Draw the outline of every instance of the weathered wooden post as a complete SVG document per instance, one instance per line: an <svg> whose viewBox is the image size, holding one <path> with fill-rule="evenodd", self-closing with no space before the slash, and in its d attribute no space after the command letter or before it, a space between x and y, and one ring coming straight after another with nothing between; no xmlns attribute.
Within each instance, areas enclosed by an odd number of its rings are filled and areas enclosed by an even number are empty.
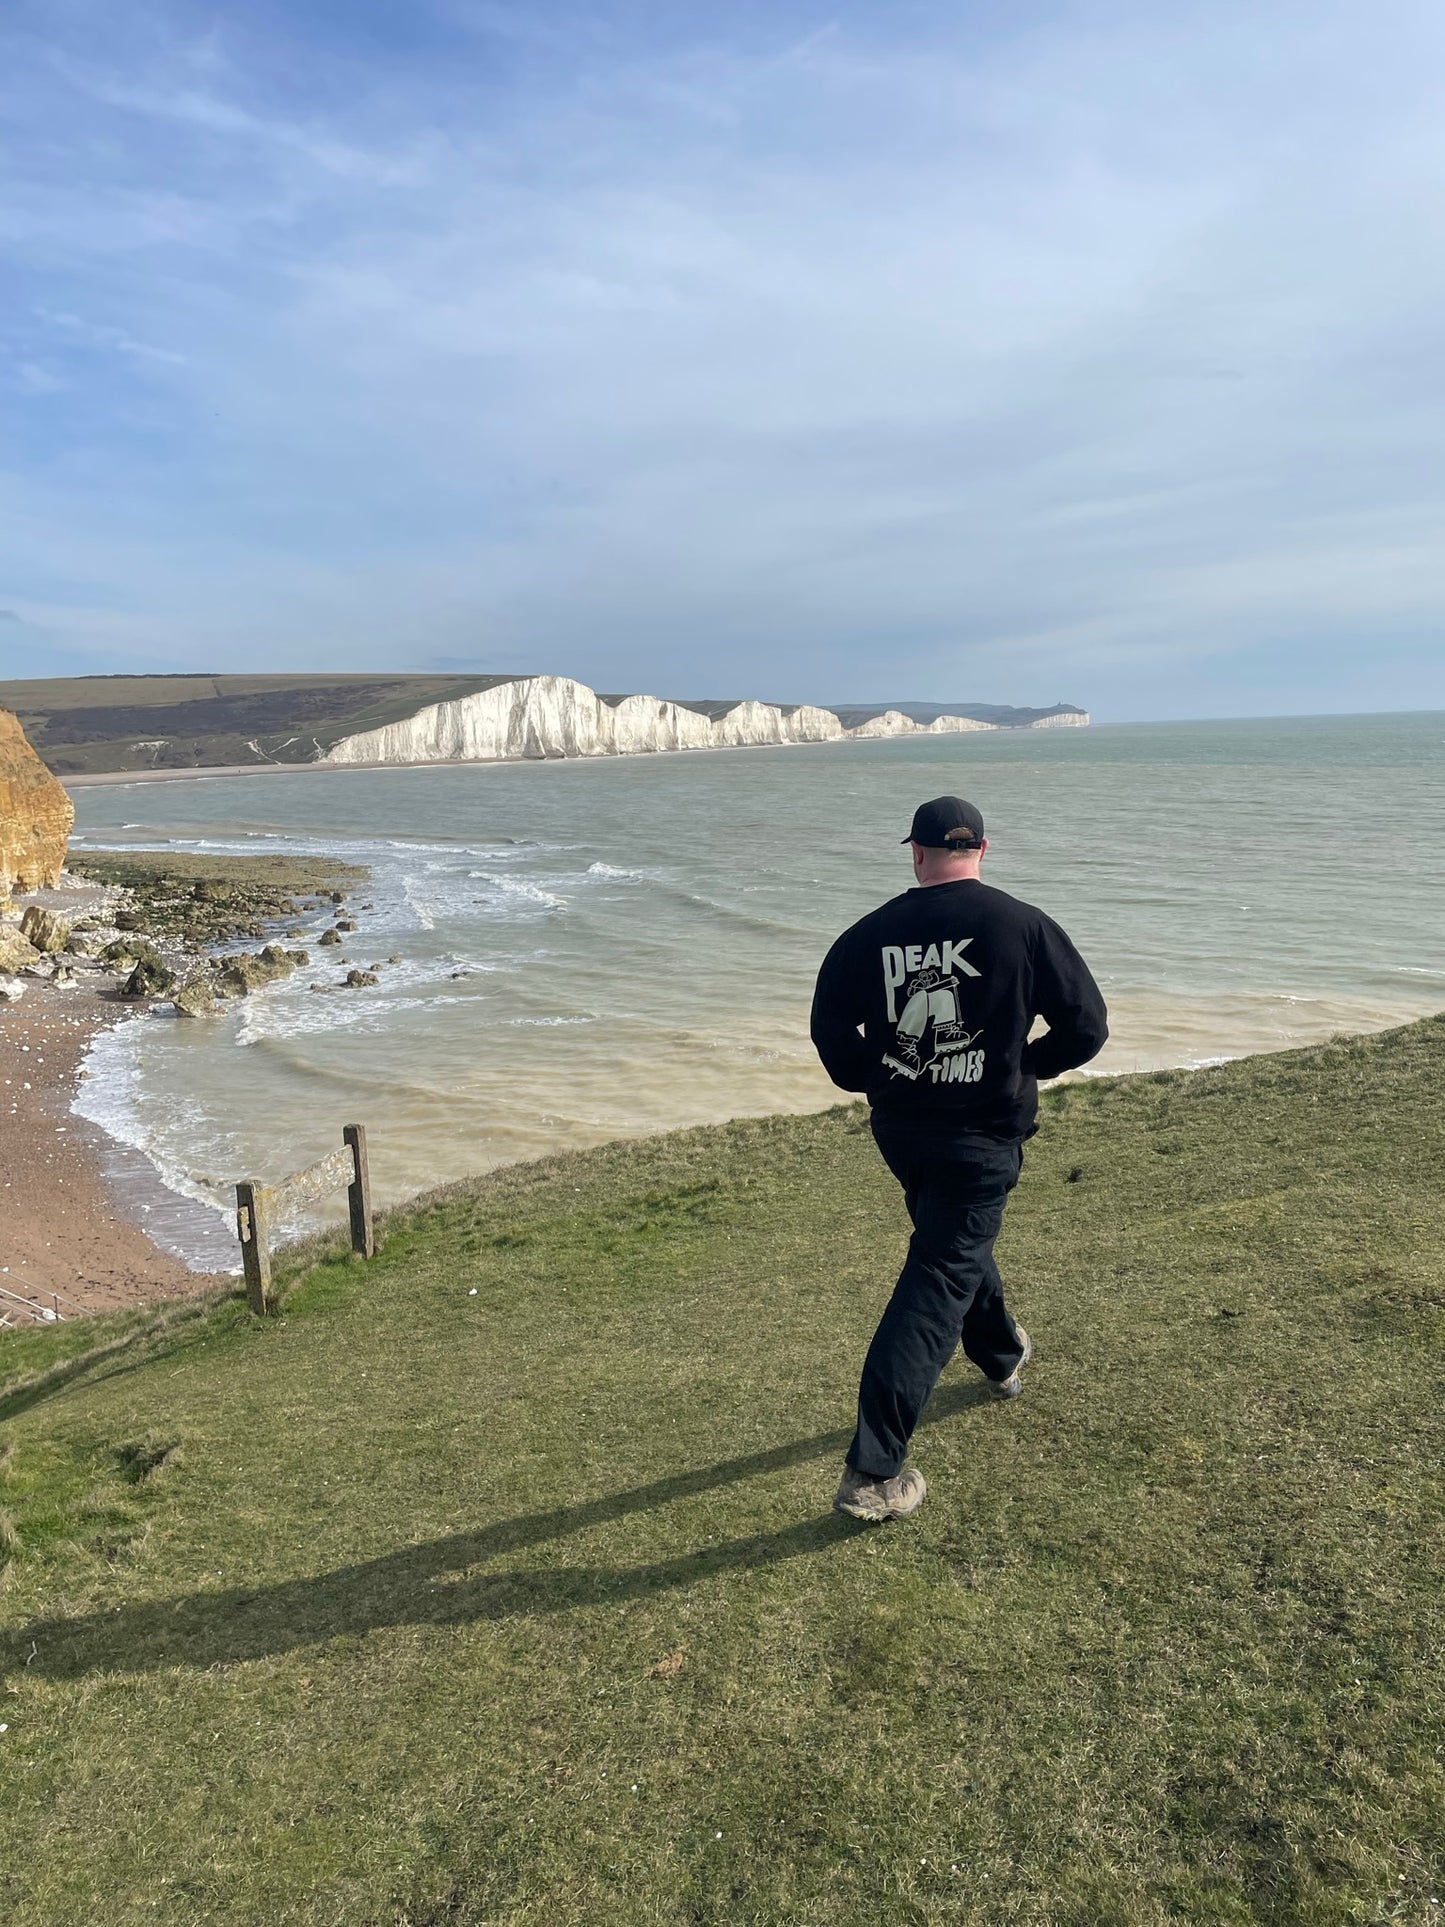
<svg viewBox="0 0 1445 1927"><path fill-rule="evenodd" d="M244 1181L237 1184L237 1228L242 1250L244 1276L249 1307L255 1314L264 1315L272 1309L266 1187L252 1181Z"/></svg>
<svg viewBox="0 0 1445 1927"><path fill-rule="evenodd" d="M343 1137L353 1156L354 1176L348 1188L348 1199L352 1247L354 1252L368 1259L376 1253L372 1221L365 1127L356 1123L344 1126Z"/></svg>
<svg viewBox="0 0 1445 1927"><path fill-rule="evenodd" d="M272 1187L248 1180L237 1184L237 1228L242 1250L248 1304L259 1315L279 1309L272 1291L269 1240L272 1223L291 1221L301 1209L347 1186L352 1250L366 1259L375 1255L365 1131L362 1125L346 1125L343 1147Z"/></svg>

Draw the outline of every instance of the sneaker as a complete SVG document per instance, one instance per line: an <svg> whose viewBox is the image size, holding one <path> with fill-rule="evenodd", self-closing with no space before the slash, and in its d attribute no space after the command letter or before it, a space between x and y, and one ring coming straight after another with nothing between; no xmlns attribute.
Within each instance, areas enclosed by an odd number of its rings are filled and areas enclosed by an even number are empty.
<svg viewBox="0 0 1445 1927"><path fill-rule="evenodd" d="M834 1509L869 1522L879 1522L908 1516L917 1510L926 1496L926 1483L921 1473L910 1468L889 1479L873 1478L846 1467L834 1501Z"/></svg>
<svg viewBox="0 0 1445 1927"><path fill-rule="evenodd" d="M1010 1399L1018 1396L1022 1391L1021 1372L1032 1356L1032 1342L1023 1326L1016 1325L1017 1334L1023 1348L1022 1356L1011 1375L1002 1381L989 1380L993 1396L1002 1399Z"/></svg>

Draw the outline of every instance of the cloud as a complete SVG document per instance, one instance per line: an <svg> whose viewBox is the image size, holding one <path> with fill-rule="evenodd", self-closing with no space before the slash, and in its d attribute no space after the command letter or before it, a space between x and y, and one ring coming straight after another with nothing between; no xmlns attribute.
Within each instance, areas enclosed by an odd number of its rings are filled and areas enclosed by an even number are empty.
<svg viewBox="0 0 1445 1927"><path fill-rule="evenodd" d="M185 86L172 89L138 86L67 60L59 67L76 90L98 105L119 109L129 116L165 122L209 136L238 141L257 149L272 148L290 152L323 171L348 181L389 185L417 181L421 164L415 159L392 157L347 143L310 124L257 114L211 93Z"/></svg>
<svg viewBox="0 0 1445 1927"><path fill-rule="evenodd" d="M53 328L66 342L179 366L184 366L188 357L152 344L135 340L122 329L88 322L76 315L68 313L52 313L42 308L36 311L37 319Z"/></svg>
<svg viewBox="0 0 1445 1927"><path fill-rule="evenodd" d="M23 360L15 363L8 372L9 385L20 394L35 397L54 395L63 392L68 384L65 378L53 368L37 361Z"/></svg>
<svg viewBox="0 0 1445 1927"><path fill-rule="evenodd" d="M558 668L610 687L1028 701L1063 694L1116 714L1253 703L1319 706L1445 700L1424 649L1444 617L1435 346L1445 315L1445 218L1428 188L1445 159L1430 78L1445 47L1445 19L1422 4L1279 6L1268 27L1243 5L1023 7L1005 23L943 7L733 10L700 31L690 10L534 10L452 0L358 33L272 21L266 36L185 3L112 16L83 0L4 46L14 143L0 239L19 266L20 297L0 336L8 389L0 488L10 579L64 646L185 661Z"/></svg>

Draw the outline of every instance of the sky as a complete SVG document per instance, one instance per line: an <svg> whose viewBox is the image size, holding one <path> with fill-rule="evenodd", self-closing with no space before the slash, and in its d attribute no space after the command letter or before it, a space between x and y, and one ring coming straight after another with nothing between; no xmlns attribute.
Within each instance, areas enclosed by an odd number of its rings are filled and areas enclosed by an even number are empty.
<svg viewBox="0 0 1445 1927"><path fill-rule="evenodd" d="M567 673L603 689L787 701L1076 702L1102 720L1445 708L1445 11L1433 0L1002 4L481 0L255 0L231 9L170 0L9 0L0 16L0 676L181 670L463 670Z"/></svg>

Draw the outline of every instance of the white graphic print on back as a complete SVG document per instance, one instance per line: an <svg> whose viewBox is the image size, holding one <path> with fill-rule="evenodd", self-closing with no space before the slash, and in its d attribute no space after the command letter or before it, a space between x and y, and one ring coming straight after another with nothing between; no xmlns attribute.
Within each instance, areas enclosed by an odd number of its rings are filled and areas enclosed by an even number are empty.
<svg viewBox="0 0 1445 1927"><path fill-rule="evenodd" d="M969 1033L963 1021L960 999L960 977L978 978L981 974L962 954L974 940L967 938L937 944L882 947L882 964L889 1021L895 1026L894 1043L882 1059L893 1074L915 1081L926 1069L932 1082L978 1082L983 1073L984 1051L971 1049L981 1032ZM901 987L905 998L900 1013L896 996Z"/></svg>

